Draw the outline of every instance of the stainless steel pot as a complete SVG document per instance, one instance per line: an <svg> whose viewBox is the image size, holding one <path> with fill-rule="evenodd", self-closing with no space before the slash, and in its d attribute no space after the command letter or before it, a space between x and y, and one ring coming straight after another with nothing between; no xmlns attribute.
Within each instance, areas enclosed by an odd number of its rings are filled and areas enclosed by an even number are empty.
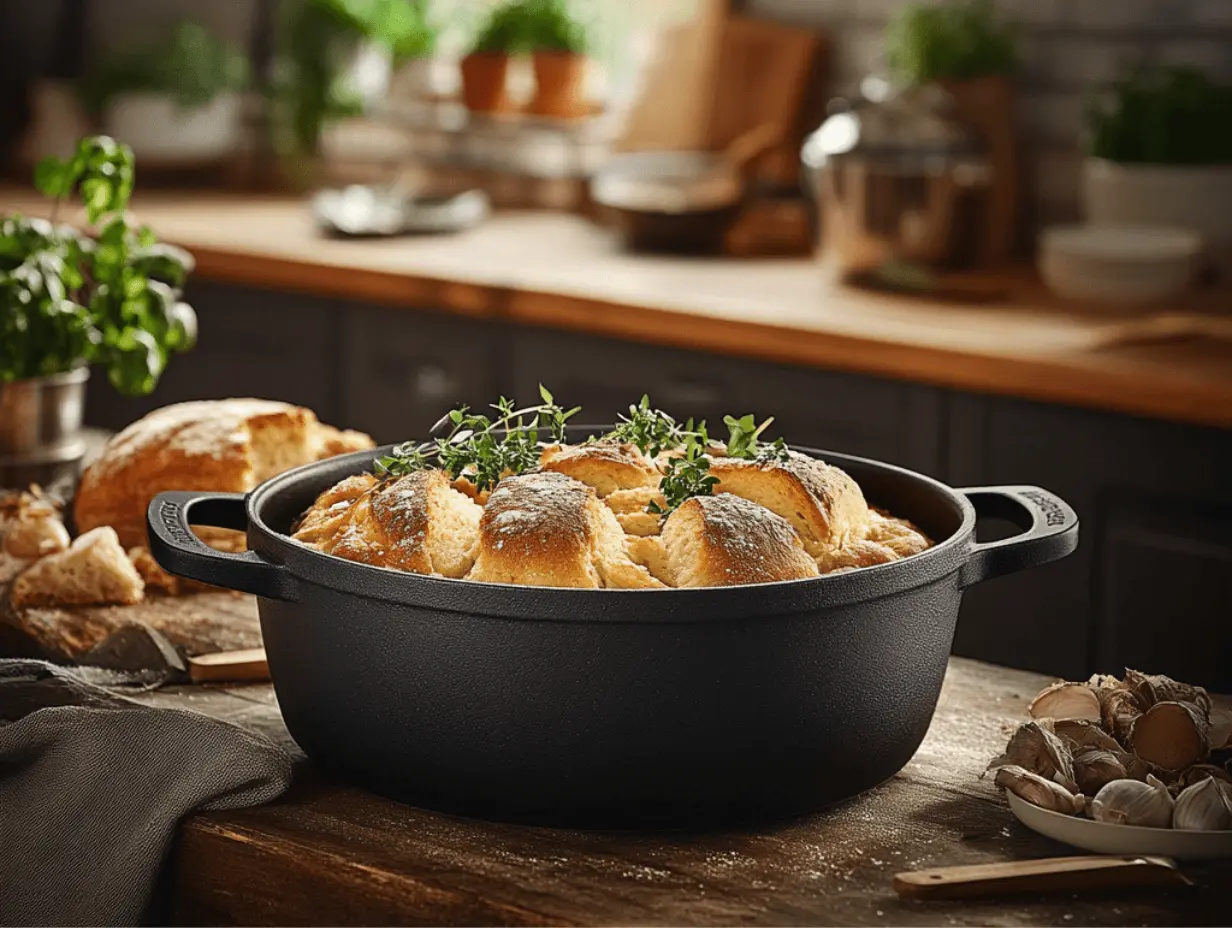
<svg viewBox="0 0 1232 928"><path fill-rule="evenodd" d="M89 368L82 367L60 374L26 379L0 384L0 487L26 486L29 482L49 483L76 467L86 452L86 442L81 432Z"/></svg>
<svg viewBox="0 0 1232 928"><path fill-rule="evenodd" d="M970 266L976 259L980 228L980 201L987 196L991 175L990 163L977 150L972 136L951 116L949 95L936 86L894 93L881 84L865 82L865 97L853 104L842 101L832 105L832 115L806 141L801 155L806 177L819 207L819 255L842 279L860 281L891 277L905 267L925 270Z"/></svg>

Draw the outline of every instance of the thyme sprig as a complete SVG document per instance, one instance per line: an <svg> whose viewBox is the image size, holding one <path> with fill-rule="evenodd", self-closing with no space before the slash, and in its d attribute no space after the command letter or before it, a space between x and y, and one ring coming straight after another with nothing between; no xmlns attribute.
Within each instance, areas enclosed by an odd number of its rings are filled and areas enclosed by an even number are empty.
<svg viewBox="0 0 1232 928"><path fill-rule="evenodd" d="M553 442L563 442L569 419L581 410L579 406L566 410L556 404L550 392L540 385L541 404L518 409L513 400L502 397L492 408L496 416L472 412L466 405L452 410L432 427L435 433L447 428L448 432L442 437L422 443L407 442L395 447L391 454L377 459L374 465L375 474L382 477L404 476L419 470L439 467L455 479L465 476L481 491L490 490L506 475L522 473L538 465L544 442L539 438L542 432Z"/></svg>
<svg viewBox="0 0 1232 928"><path fill-rule="evenodd" d="M660 491L664 498L665 505L661 505L656 501L651 501L646 510L652 513L666 515L673 511L689 498L713 495L715 485L719 482L718 478L710 473L710 459L706 453L709 443L704 421L696 432L692 430L685 436L683 453L673 457L669 461L660 484Z"/></svg>
<svg viewBox="0 0 1232 928"><path fill-rule="evenodd" d="M690 431L683 429L671 415L650 405L649 395L643 395L639 403L630 406L627 415L621 415L615 429L601 437L635 445L645 454L656 456L663 451L682 447Z"/></svg>

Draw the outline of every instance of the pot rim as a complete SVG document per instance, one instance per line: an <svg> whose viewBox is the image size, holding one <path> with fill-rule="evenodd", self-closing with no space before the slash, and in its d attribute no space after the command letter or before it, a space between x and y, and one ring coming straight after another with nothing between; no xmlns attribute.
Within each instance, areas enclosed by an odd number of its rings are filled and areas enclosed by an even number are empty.
<svg viewBox="0 0 1232 928"><path fill-rule="evenodd" d="M635 589L584 589L489 583L428 576L345 560L310 547L268 526L260 512L276 496L326 469L349 474L368 467L373 459L395 446L389 445L301 466L270 479L251 492L245 500L250 549L288 570L299 582L380 601L497 618L592 622L673 623L738 619L803 612L880 599L935 582L962 569L970 557L976 517L974 506L963 494L930 477L883 462L797 446L792 448L846 468L878 470L913 481L944 501L958 517L958 525L950 535L926 551L901 560L834 575L768 583L702 588Z"/></svg>

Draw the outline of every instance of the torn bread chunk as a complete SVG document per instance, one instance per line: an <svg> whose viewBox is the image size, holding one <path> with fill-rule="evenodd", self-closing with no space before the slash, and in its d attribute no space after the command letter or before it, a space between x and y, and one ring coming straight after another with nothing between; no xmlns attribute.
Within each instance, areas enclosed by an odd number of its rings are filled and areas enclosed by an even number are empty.
<svg viewBox="0 0 1232 928"><path fill-rule="evenodd" d="M732 494L689 498L665 520L662 533L672 585L679 587L708 587L773 582L818 576L818 566L805 550L797 533L788 521L761 505Z"/></svg>
<svg viewBox="0 0 1232 928"><path fill-rule="evenodd" d="M710 472L720 480L713 490L717 494L729 494L755 502L788 520L798 533L806 551L814 557L844 545L850 540L863 537L869 520L869 510L859 487L853 479L842 470L796 452L791 452L786 462L761 462L730 457L712 461Z"/></svg>
<svg viewBox="0 0 1232 928"><path fill-rule="evenodd" d="M661 528L662 514L650 510L651 503L657 504L661 511L666 509L666 502L657 485L632 489L616 490L604 498L604 502L615 515L624 532L629 535L640 536L651 536L659 534Z"/></svg>
<svg viewBox="0 0 1232 928"><path fill-rule="evenodd" d="M303 517L293 537L320 550L349 560L418 573L457 578L464 576L473 565L479 537L480 506L451 487L443 470L422 470L381 484L365 475L350 478L323 493Z"/></svg>
<svg viewBox="0 0 1232 928"><path fill-rule="evenodd" d="M625 549L625 537L613 513L599 501L592 488L562 473L546 472L507 477L492 491L481 520L479 552L468 580L538 586L586 588L617 587L654 587L660 585L645 568L631 561Z"/></svg>
<svg viewBox="0 0 1232 928"><path fill-rule="evenodd" d="M851 569L874 566L898 560L899 556L895 551L885 545L865 539L857 539L841 547L826 550L820 553L816 559L816 564L821 574L829 574Z"/></svg>
<svg viewBox="0 0 1232 928"><path fill-rule="evenodd" d="M879 512L871 512L866 536L867 540L884 546L894 552L898 557L903 558L917 554L931 547L933 543L919 528L909 521L885 515Z"/></svg>
<svg viewBox="0 0 1232 928"><path fill-rule="evenodd" d="M599 497L605 498L617 491L657 487L661 478L660 470L635 445L610 441L597 441L589 444L577 445L554 445L546 447L541 454L540 467L541 471L565 474L593 488Z"/></svg>
<svg viewBox="0 0 1232 928"><path fill-rule="evenodd" d="M122 547L115 530L104 526L89 531L75 539L67 549L37 560L13 581L11 596L13 607L55 606L109 604L135 604L143 599L144 583Z"/></svg>

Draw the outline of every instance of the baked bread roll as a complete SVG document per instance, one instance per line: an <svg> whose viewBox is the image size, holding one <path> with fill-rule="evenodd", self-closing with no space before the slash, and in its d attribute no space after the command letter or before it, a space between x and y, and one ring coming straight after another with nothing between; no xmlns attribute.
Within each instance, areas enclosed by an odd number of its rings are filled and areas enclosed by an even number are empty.
<svg viewBox="0 0 1232 928"><path fill-rule="evenodd" d="M99 527L80 535L67 549L38 559L12 582L11 600L14 607L108 604L135 604L143 599L144 583L123 549L115 531L109 527Z"/></svg>
<svg viewBox="0 0 1232 928"><path fill-rule="evenodd" d="M674 587L708 587L773 582L818 576L818 566L805 550L796 531L787 520L762 506L733 494L689 498L664 521L662 540L667 552L667 565Z"/></svg>
<svg viewBox="0 0 1232 928"><path fill-rule="evenodd" d="M614 491L602 500L616 516L617 520L626 534L636 536L652 536L660 533L662 518L661 513L650 511L649 506L654 502L662 509L666 509L666 502L657 485Z"/></svg>
<svg viewBox="0 0 1232 928"><path fill-rule="evenodd" d="M907 520L896 518L873 510L870 514L870 519L866 536L867 540L883 546L894 552L898 557L903 558L920 553L932 546L932 541L916 526Z"/></svg>
<svg viewBox="0 0 1232 928"><path fill-rule="evenodd" d="M115 435L82 477L75 500L75 522L82 533L102 525L113 526L125 548L146 545L145 511L152 497L165 490L208 490L226 492L247 492L263 481L290 468L329 456L333 449L351 450L373 446L371 439L359 433L346 433L321 425L310 410L279 402L254 399L231 399L177 404L156 410ZM243 547L242 533L204 527L197 532L206 542L233 549Z"/></svg>
<svg viewBox="0 0 1232 928"><path fill-rule="evenodd" d="M820 573L827 574L853 569L873 566L898 560L899 556L895 551L885 545L866 539L855 539L840 547L825 549L815 560Z"/></svg>
<svg viewBox="0 0 1232 928"><path fill-rule="evenodd" d="M439 470L423 470L379 484L369 474L352 477L324 492L306 513L293 537L338 557L382 567L461 579L472 568L479 539L480 506L452 487L446 474Z"/></svg>
<svg viewBox="0 0 1232 928"><path fill-rule="evenodd" d="M624 535L614 514L599 500L592 488L562 473L546 472L507 477L491 492L480 523L480 542L475 564L467 579L478 581L539 586L594 588L645 588L662 586L644 567L631 561L626 551Z"/></svg>
<svg viewBox="0 0 1232 928"><path fill-rule="evenodd" d="M611 441L598 441L589 444L577 445L552 445L542 451L540 467L541 471L565 474L593 488L601 499L617 491L644 488L657 488L661 478L658 468L634 444Z"/></svg>
<svg viewBox="0 0 1232 928"><path fill-rule="evenodd" d="M869 519L869 510L859 486L842 470L796 452L791 452L787 462L760 462L730 457L713 460L709 472L720 479L713 489L716 494L729 494L755 502L786 519L797 531L806 551L815 558L831 549L843 547L848 541L863 538Z"/></svg>

